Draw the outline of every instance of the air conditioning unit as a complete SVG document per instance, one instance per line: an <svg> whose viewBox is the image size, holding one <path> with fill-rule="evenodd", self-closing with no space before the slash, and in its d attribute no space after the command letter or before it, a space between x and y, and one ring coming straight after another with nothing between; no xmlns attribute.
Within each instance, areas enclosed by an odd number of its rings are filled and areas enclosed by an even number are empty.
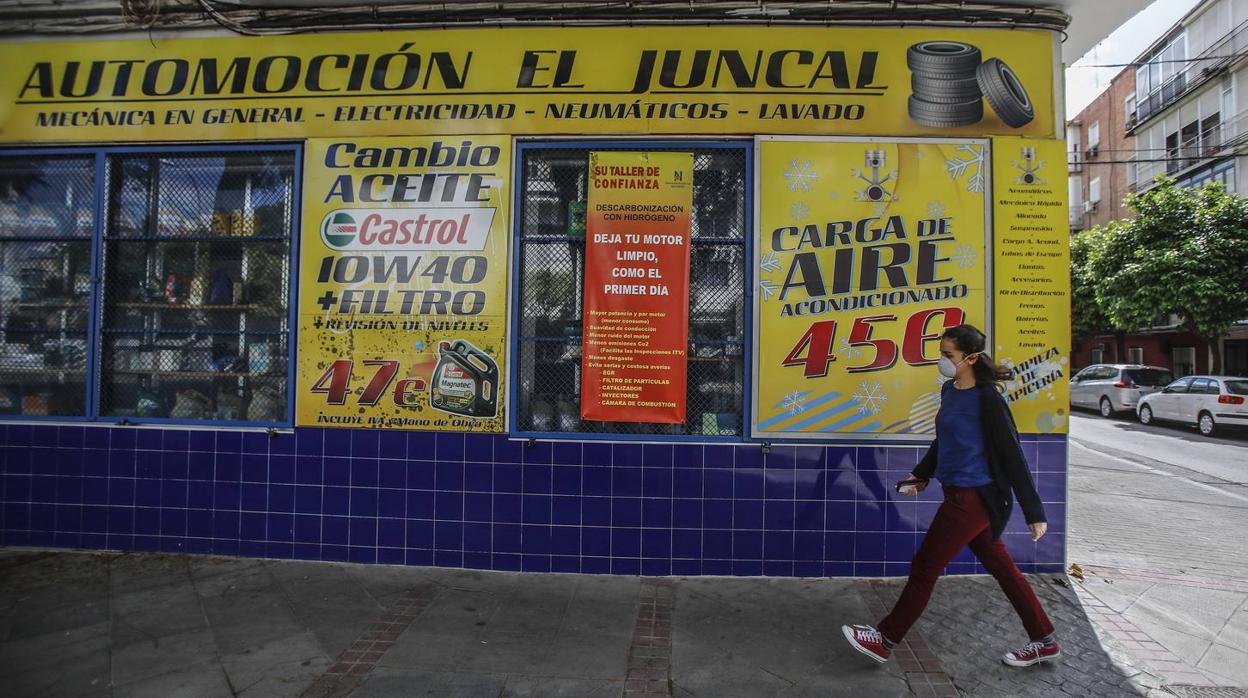
<svg viewBox="0 0 1248 698"><path fill-rule="evenodd" d="M1096 211L1099 203L1099 201L1088 200L1090 201L1084 201L1083 208L1084 213L1091 213Z"/></svg>
<svg viewBox="0 0 1248 698"><path fill-rule="evenodd" d="M1086 158L1094 158L1098 155L1099 151L1099 142L1098 144L1089 145L1085 153Z"/></svg>

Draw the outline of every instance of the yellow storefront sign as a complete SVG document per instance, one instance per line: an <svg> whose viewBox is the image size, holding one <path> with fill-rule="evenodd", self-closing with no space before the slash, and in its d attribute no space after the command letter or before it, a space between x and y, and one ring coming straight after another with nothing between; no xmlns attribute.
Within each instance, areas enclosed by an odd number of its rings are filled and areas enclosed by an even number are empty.
<svg viewBox="0 0 1248 698"><path fill-rule="evenodd" d="M994 181L995 277L996 359L1013 370L1012 379L1004 386L1020 431L1031 433L1068 433L1069 419L1070 274L1065 145L1062 141L1006 138L993 140Z"/></svg>
<svg viewBox="0 0 1248 698"><path fill-rule="evenodd" d="M966 322L987 329L987 191L990 184L988 145L983 141L928 141L764 139L759 144L760 213L755 296L757 324L755 436L778 438L863 438L901 440L932 434L943 380L937 370L939 336L945 328Z"/></svg>
<svg viewBox="0 0 1248 698"><path fill-rule="evenodd" d="M510 166L510 139L491 136L454 138L314 139L306 143L303 224L300 240L300 280L296 425L500 432L504 430L505 342L509 226L507 174Z"/></svg>
<svg viewBox="0 0 1248 698"><path fill-rule="evenodd" d="M0 143L285 139L313 137L475 133L516 134L632 133L663 134L839 134L963 136L1014 135L1049 138L1059 135L1054 106L1054 35L1045 31L935 28L694 26L690 27L497 28L282 36L0 44ZM974 84L980 66L991 89L982 103ZM931 41L939 46L925 58L910 58L911 49Z"/></svg>

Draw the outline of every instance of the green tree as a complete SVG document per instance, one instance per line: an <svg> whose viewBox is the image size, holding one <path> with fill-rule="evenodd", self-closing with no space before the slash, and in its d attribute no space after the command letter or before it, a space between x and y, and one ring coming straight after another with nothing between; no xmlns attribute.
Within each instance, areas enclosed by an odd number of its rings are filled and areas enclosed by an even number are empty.
<svg viewBox="0 0 1248 698"><path fill-rule="evenodd" d="M1116 228L1124 223L1114 221L1103 227L1099 226L1073 235L1070 240L1071 272L1072 337L1075 341L1108 333L1115 335L1118 356L1125 355L1126 328L1117 325L1110 319L1096 296L1097 288L1102 284L1092 263L1098 258L1109 237L1118 234Z"/></svg>
<svg viewBox="0 0 1248 698"><path fill-rule="evenodd" d="M1110 321L1099 304L1095 295L1097 280L1091 273L1090 265L1092 258L1096 256L1106 237L1105 230L1099 227L1094 228L1072 235L1070 242L1072 333L1076 339L1101 334L1111 329Z"/></svg>
<svg viewBox="0 0 1248 698"><path fill-rule="evenodd" d="M1149 326L1157 315L1165 313L1181 316L1185 328L1209 343L1214 355L1213 372L1222 370L1218 344L1235 321L1248 318L1248 199L1225 191L1221 183L1211 183L1201 188L1177 187L1172 179L1160 178L1154 187L1142 193L1129 195L1125 203L1137 212L1137 218L1105 227L1103 240L1097 241L1088 257L1087 272L1094 284L1096 302L1114 326L1133 329Z"/></svg>

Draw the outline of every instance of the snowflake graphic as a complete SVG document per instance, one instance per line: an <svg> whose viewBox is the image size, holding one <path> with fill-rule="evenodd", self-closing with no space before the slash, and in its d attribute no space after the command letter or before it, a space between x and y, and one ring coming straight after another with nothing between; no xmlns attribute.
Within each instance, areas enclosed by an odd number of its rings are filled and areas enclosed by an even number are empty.
<svg viewBox="0 0 1248 698"><path fill-rule="evenodd" d="M759 283L759 287L763 297L763 300L766 300L776 293L778 288L772 281L765 279L761 279Z"/></svg>
<svg viewBox="0 0 1248 698"><path fill-rule="evenodd" d="M859 402L859 414L875 415L880 413L883 403L887 402L887 396L883 389L882 384L865 381L859 383L858 392L854 393L852 397Z"/></svg>
<svg viewBox="0 0 1248 698"><path fill-rule="evenodd" d="M784 172L784 176L788 181L788 186L789 190L795 192L800 191L805 192L809 192L813 184L818 178L818 174L813 170L811 161L807 160L792 160L790 163L790 168Z"/></svg>
<svg viewBox="0 0 1248 698"><path fill-rule="evenodd" d="M810 214L810 207L802 202L794 202L789 209L789 216L796 222L800 222L809 218Z"/></svg>
<svg viewBox="0 0 1248 698"><path fill-rule="evenodd" d="M767 272L774 272L779 271L781 264L777 255L774 251L769 253L760 260L759 267L760 271Z"/></svg>
<svg viewBox="0 0 1248 698"><path fill-rule="evenodd" d="M806 397L809 393L801 391L795 391L784 396L782 403L782 408L790 415L795 415L806 411L805 401Z"/></svg>
<svg viewBox="0 0 1248 698"><path fill-rule="evenodd" d="M985 179L984 168L984 154L982 146L970 145L959 145L955 152L965 154L965 158L957 156L946 160L946 167L952 178L956 180L964 176L968 178L966 191L975 192L984 192Z"/></svg>
<svg viewBox="0 0 1248 698"><path fill-rule="evenodd" d="M945 217L946 210L944 204L938 200L933 200L926 205L926 213L929 218L941 218Z"/></svg>
<svg viewBox="0 0 1248 698"><path fill-rule="evenodd" d="M859 358L863 350L856 346L851 345L848 339L841 339L838 351L846 360L853 360Z"/></svg>
<svg viewBox="0 0 1248 698"><path fill-rule="evenodd" d="M972 245L968 244L960 244L955 250L952 260L961 268L969 268L974 266L978 256L976 251Z"/></svg>

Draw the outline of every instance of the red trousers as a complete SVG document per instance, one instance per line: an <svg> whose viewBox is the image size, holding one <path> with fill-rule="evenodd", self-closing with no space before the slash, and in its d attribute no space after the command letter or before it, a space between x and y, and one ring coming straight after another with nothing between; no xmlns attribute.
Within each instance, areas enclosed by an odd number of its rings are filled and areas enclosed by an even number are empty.
<svg viewBox="0 0 1248 698"><path fill-rule="evenodd" d="M892 612L878 624L878 630L892 642L900 642L925 609L937 579L947 565L967 544L987 570L997 581L1017 612L1031 640L1038 640L1052 633L1053 627L1028 581L1024 578L1001 540L992 541L989 520L978 492L973 488L944 486L944 501L938 510L912 562L909 578Z"/></svg>

